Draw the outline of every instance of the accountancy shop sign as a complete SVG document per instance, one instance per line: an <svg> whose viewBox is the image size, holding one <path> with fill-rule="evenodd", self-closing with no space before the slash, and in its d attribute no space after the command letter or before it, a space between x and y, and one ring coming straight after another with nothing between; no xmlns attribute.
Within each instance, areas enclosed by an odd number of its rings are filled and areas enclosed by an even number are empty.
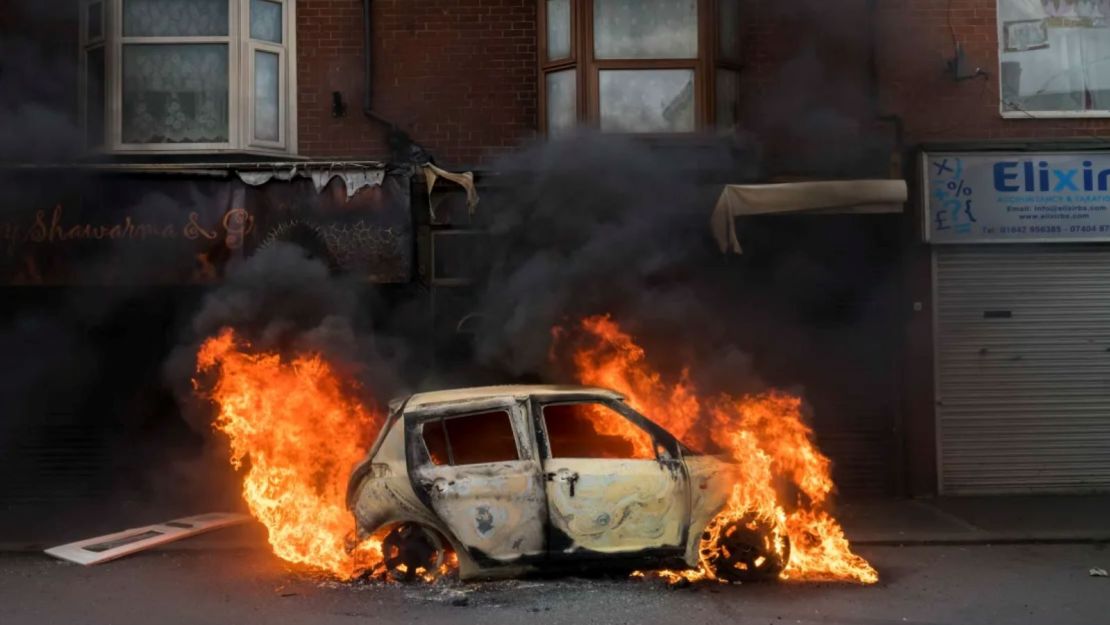
<svg viewBox="0 0 1110 625"><path fill-rule="evenodd" d="M935 244L1090 241L1110 241L1110 153L1081 153L947 153L925 154L923 160L924 173L925 240Z"/></svg>

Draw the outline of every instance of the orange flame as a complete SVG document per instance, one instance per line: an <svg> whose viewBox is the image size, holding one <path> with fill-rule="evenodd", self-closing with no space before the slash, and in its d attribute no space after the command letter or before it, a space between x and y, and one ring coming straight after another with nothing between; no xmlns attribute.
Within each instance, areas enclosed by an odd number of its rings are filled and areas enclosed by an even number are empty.
<svg viewBox="0 0 1110 625"><path fill-rule="evenodd" d="M789 561L781 577L792 579L841 579L873 584L879 579L874 567L852 551L840 525L826 510L833 487L830 461L815 447L812 430L803 421L800 398L776 391L741 397L722 395L707 401L699 397L685 370L676 383L669 383L647 362L645 351L607 315L586 318L580 324L571 360L582 383L610 388L624 395L630 405L695 449L724 451L738 466L739 474L724 512L709 525L707 538L701 544L702 564L696 571L664 572L664 576L694 580L713 577L706 560L714 553L716 535L727 522L754 515L788 537L791 545ZM776 485L788 483L797 494L796 501L788 502ZM567 331L556 329L556 341L567 338ZM775 549L782 555L785 544L777 537ZM640 438L631 430L624 437L634 442Z"/></svg>
<svg viewBox="0 0 1110 625"><path fill-rule="evenodd" d="M287 361L272 353L252 353L249 344L237 338L232 330L227 329L204 343L198 353L198 373L216 372L214 384L204 394L217 403L219 411L214 427L228 436L231 444L231 464L238 470L249 459L249 467L243 481L243 496L252 515L265 525L273 552L286 561L308 565L345 580L361 574L381 560L380 542L372 539L353 545L355 522L345 505L345 490L351 469L364 455L367 443L383 424L383 416L367 408L355 396L352 388L318 355L302 355Z"/></svg>
<svg viewBox="0 0 1110 625"><path fill-rule="evenodd" d="M229 437L232 465L238 469L249 461L242 494L253 516L265 524L274 553L286 561L307 565L345 580L359 576L381 562L380 540L353 541L355 522L345 506L345 491L350 470L363 457L367 445L383 424L383 415L365 406L356 396L357 388L318 355L301 355L288 360L275 353L258 353L229 328L204 343L198 353L198 391L215 402L219 410L214 427ZM840 526L826 509L832 488L829 460L816 449L811 431L800 416L800 399L781 393L702 400L684 371L676 383L668 383L647 361L643 349L608 316L586 318L579 327L584 340L571 356L581 382L611 388L626 395L631 405L696 449L722 449L742 467L725 511L711 524L702 548L703 565L695 571L664 572L665 576L695 580L713 577L704 560L713 553L715 536L728 521L755 514L791 540L792 550L783 577L794 579L848 579L870 584L878 580L877 572L864 560L852 552ZM798 499L790 506L775 487L781 480L793 485ZM611 420L599 425L604 434L621 435L626 422ZM624 437L637 446L643 439L629 431ZM199 377L212 375L212 384L201 384ZM776 548L782 552L784 542L776 537Z"/></svg>

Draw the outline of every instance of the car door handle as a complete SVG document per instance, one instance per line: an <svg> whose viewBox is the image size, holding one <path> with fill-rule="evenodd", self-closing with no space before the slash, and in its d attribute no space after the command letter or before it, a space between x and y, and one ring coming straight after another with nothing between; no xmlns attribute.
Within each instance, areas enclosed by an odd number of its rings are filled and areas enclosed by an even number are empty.
<svg viewBox="0 0 1110 625"><path fill-rule="evenodd" d="M562 470L558 472L551 472L544 474L548 482L557 481L565 483L569 485L569 496L574 498L575 492L575 486L580 476L575 472Z"/></svg>

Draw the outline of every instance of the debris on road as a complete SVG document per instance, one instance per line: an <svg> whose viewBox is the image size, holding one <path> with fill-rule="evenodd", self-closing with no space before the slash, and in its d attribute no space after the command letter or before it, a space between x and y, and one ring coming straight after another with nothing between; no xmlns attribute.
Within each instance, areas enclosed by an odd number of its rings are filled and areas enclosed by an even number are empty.
<svg viewBox="0 0 1110 625"><path fill-rule="evenodd" d="M45 553L57 558L85 565L97 564L217 529L244 523L252 519L248 515L233 513L209 513L169 521L91 538L46 549Z"/></svg>
<svg viewBox="0 0 1110 625"><path fill-rule="evenodd" d="M1095 577L1106 577L1110 576L1110 574L1106 569L1098 568L1091 568L1089 572L1090 576Z"/></svg>

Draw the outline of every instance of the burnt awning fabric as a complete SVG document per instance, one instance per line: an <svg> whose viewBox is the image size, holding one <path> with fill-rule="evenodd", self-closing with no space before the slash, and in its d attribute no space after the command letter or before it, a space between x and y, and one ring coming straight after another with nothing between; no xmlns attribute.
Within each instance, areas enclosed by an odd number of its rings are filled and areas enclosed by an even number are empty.
<svg viewBox="0 0 1110 625"><path fill-rule="evenodd" d="M735 221L737 217L773 214L830 214L901 213L908 196L907 186L904 180L847 180L843 181L824 181L755 185L727 185L718 200L711 219L713 234L722 252L743 253L736 234Z"/></svg>

